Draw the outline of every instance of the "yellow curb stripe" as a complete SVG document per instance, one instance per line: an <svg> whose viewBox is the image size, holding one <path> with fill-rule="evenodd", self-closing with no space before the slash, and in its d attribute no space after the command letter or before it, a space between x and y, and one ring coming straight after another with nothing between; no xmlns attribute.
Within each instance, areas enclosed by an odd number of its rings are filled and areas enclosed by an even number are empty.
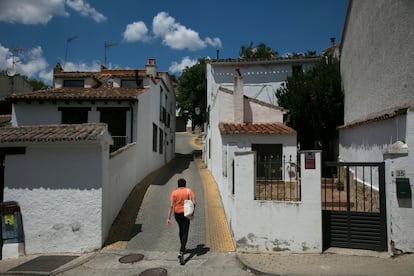
<svg viewBox="0 0 414 276"><path fill-rule="evenodd" d="M205 220L206 230L206 245L214 252L226 252L235 251L235 248L230 228L227 222L217 185L209 171L205 167L202 160L198 159L197 162L204 189Z"/></svg>

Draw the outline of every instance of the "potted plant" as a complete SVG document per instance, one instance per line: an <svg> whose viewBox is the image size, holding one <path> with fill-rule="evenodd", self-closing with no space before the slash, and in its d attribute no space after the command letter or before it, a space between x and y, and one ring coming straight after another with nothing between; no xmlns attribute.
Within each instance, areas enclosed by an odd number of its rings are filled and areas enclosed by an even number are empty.
<svg viewBox="0 0 414 276"><path fill-rule="evenodd" d="M337 190L339 191L343 191L344 189L344 183L342 179L337 179L335 182Z"/></svg>

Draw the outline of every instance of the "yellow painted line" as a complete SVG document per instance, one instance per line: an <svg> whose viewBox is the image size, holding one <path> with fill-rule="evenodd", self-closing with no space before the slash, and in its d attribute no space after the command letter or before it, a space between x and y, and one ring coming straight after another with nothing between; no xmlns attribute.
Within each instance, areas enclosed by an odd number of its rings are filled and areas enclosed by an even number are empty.
<svg viewBox="0 0 414 276"><path fill-rule="evenodd" d="M205 224L206 226L206 245L214 252L226 252L235 251L235 247L230 228L227 221L221 199L216 182L210 173L206 168L202 160L198 158L197 162L204 189Z"/></svg>

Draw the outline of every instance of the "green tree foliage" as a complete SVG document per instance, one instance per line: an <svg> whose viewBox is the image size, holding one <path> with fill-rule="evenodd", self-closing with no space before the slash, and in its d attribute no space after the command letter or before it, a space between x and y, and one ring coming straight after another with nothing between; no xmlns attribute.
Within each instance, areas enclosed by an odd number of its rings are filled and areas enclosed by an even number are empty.
<svg viewBox="0 0 414 276"><path fill-rule="evenodd" d="M46 85L46 84L39 80L34 79L30 79L26 77L24 75L24 79L25 77L26 79L30 84L33 88L33 91L41 90L49 88L50 87Z"/></svg>
<svg viewBox="0 0 414 276"><path fill-rule="evenodd" d="M207 84L206 77L206 62L204 58L203 59L199 59L198 63L191 67L185 69L181 75L178 79L177 108L179 108L179 116L183 117L186 122L190 118L193 122L193 126L198 125L202 125L205 121L205 114L207 98L206 97ZM196 114L196 109L200 110L200 114Z"/></svg>
<svg viewBox="0 0 414 276"><path fill-rule="evenodd" d="M291 76L281 87L276 93L279 105L290 110L288 125L295 129L302 149L309 149L322 148L323 152L324 158L335 158L334 151L335 142L338 136L336 127L343 124L343 112L344 102L343 93L341 87L340 68L338 60L332 57L323 57L314 67L312 70L305 73L299 72Z"/></svg>
<svg viewBox="0 0 414 276"><path fill-rule="evenodd" d="M266 45L266 44L262 43L258 44L255 48L253 42L251 42L248 46L242 45L239 52L239 57L243 59L265 59L274 58L278 56L278 52L275 51Z"/></svg>

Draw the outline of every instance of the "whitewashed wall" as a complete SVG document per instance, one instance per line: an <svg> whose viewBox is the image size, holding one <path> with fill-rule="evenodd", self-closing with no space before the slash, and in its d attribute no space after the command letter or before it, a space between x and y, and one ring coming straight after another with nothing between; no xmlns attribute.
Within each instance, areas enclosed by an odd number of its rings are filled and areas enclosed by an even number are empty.
<svg viewBox="0 0 414 276"><path fill-rule="evenodd" d="M302 70L307 71L311 69L316 59L302 59L298 60L282 60L268 61L246 62L224 62L220 64L213 63L213 68L209 63L207 66L207 74L211 74L213 82L229 89L233 89L233 73L235 68L240 68L240 71L244 80L244 95L266 102L277 105L277 98L275 97L275 93L282 83L286 81L287 77L292 76L292 65L302 65Z"/></svg>
<svg viewBox="0 0 414 276"><path fill-rule="evenodd" d="M414 43L414 37L413 33L414 27L414 6L412 1L400 1L376 0L378 1L353 1L349 13L342 41L341 58L341 72L345 95L345 109L344 120L345 124L355 120L360 120L372 113L381 112L386 109L402 105L414 100L413 90L414 86L414 66L412 50Z"/></svg>
<svg viewBox="0 0 414 276"><path fill-rule="evenodd" d="M24 155L7 155L5 162L5 190L4 197L5 201L17 201L21 208L25 238L26 254L53 252L79 252L90 251L101 247L102 241L102 189L101 184L103 176L103 158L108 158L109 154L102 154L103 148L100 143L86 143L65 144L46 144L28 145Z"/></svg>
<svg viewBox="0 0 414 276"><path fill-rule="evenodd" d="M387 209L387 219L388 241L390 251L397 250L405 252L414 252L414 214L413 210L414 204L414 171L413 167L414 161L414 154L413 150L414 144L414 112L409 112L407 115L407 138L406 143L409 147L407 154L403 153L397 154L386 154L384 157L386 164L386 187ZM412 195L411 199L401 199L397 197L396 190L396 185L397 171L404 171L404 177L409 178Z"/></svg>
<svg viewBox="0 0 414 276"><path fill-rule="evenodd" d="M239 135L226 135L222 136L222 141L223 145L220 153L221 159L216 160L214 163L214 167L219 171L215 177L217 183L222 197L224 209L228 217L232 217L235 210L234 205L234 196L232 193L233 178L232 171L232 165L235 159L235 154L242 152L250 152L252 149L252 144L283 144L282 153L288 161L291 156L293 162L296 162L297 147L296 146L296 135L253 135L241 134ZM241 178L239 178L240 185L248 185L248 180Z"/></svg>
<svg viewBox="0 0 414 276"><path fill-rule="evenodd" d="M121 209L123 204L132 190L139 181L141 179L137 179L136 169L139 165L138 161L137 146L135 142L111 157L107 165L108 179L103 185L102 201L103 217L103 239L106 239L113 222ZM137 176L142 178L146 176Z"/></svg>
<svg viewBox="0 0 414 276"><path fill-rule="evenodd" d="M312 170L305 170L302 166L302 202L268 201L254 200L255 166L254 167L255 156L255 152L236 152L235 157L235 181L236 185L235 189L234 202L231 213L226 215L232 228L237 249L241 251L276 252L284 251L310 253L318 253L322 252L322 225L321 200L321 165L320 152L315 152L316 165L316 169ZM304 164L304 155L302 154L302 164Z"/></svg>

